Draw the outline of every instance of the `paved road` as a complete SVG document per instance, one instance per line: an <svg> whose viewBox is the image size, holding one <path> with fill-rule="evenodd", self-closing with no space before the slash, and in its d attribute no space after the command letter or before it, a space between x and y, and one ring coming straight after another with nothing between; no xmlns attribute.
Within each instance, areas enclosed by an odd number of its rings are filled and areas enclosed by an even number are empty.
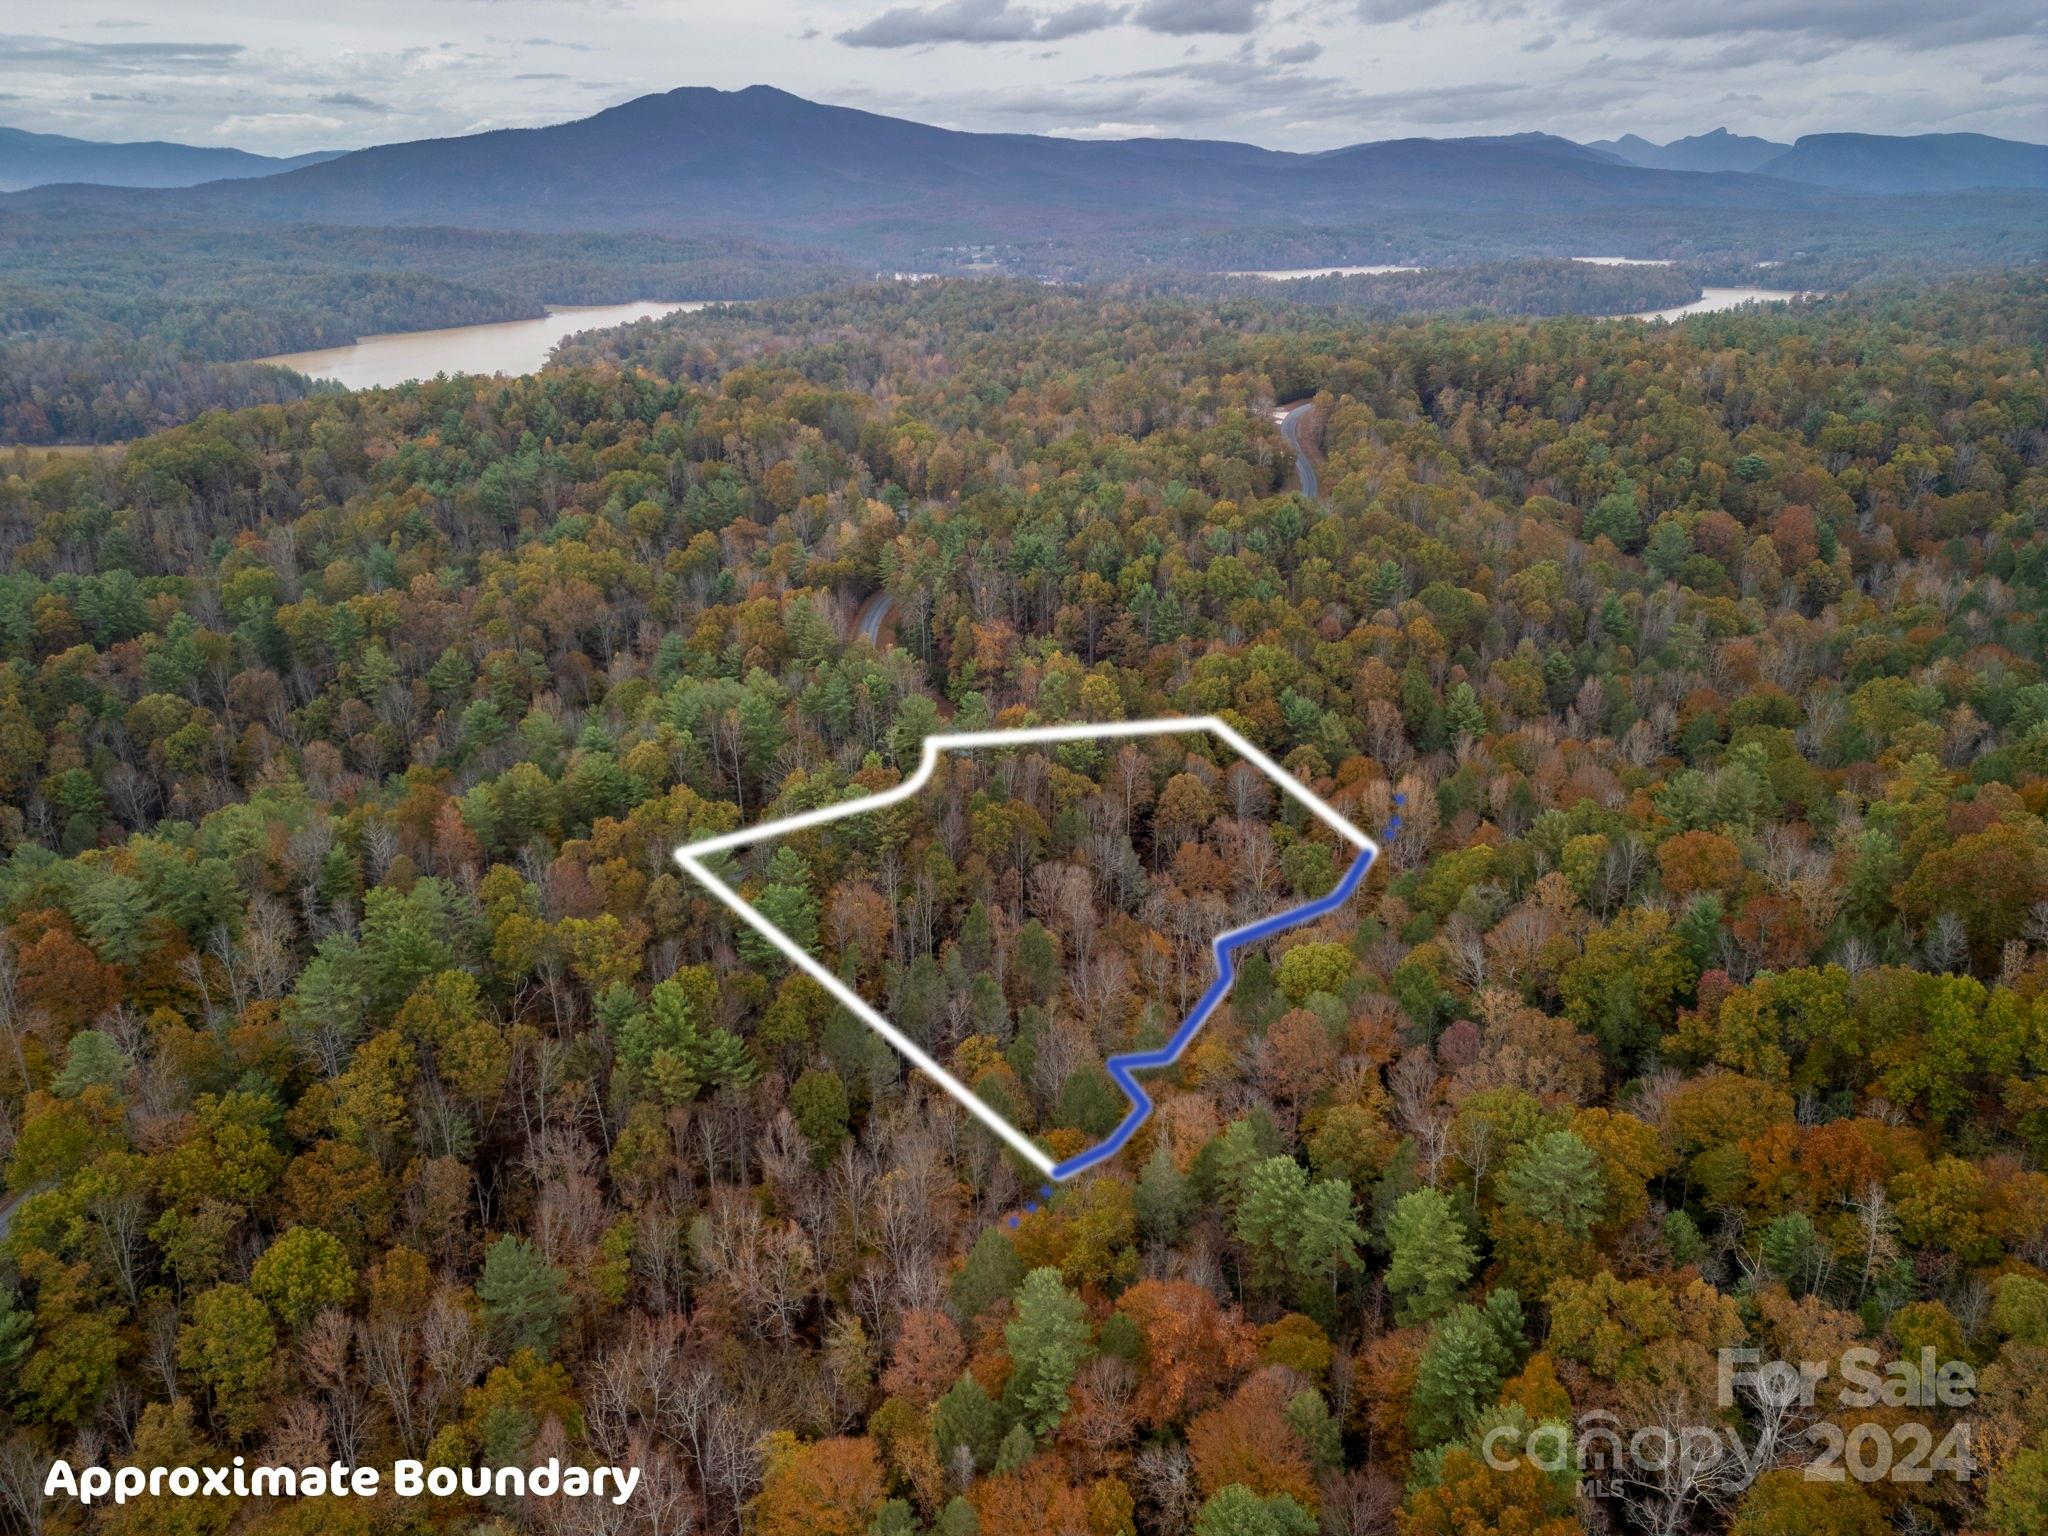
<svg viewBox="0 0 2048 1536"><path fill-rule="evenodd" d="M868 600L856 619L856 636L872 645L878 645L880 628L893 606L893 599L884 591Z"/></svg>
<svg viewBox="0 0 2048 1536"><path fill-rule="evenodd" d="M1303 495L1312 500L1319 499L1319 482L1315 468L1303 446L1300 437L1301 427L1312 408L1312 402L1298 406L1281 417L1279 424L1283 436L1295 453L1299 485Z"/></svg>
<svg viewBox="0 0 2048 1536"><path fill-rule="evenodd" d="M31 1188L0 1200L0 1242L4 1242L22 1203L29 1195L39 1193L54 1186L54 1180L46 1180Z"/></svg>

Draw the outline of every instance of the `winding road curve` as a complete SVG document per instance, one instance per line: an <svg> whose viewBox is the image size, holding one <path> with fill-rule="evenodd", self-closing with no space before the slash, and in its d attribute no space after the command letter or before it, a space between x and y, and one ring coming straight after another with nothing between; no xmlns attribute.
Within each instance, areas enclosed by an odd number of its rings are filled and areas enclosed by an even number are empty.
<svg viewBox="0 0 2048 1536"><path fill-rule="evenodd" d="M1277 416L1282 435L1295 454L1299 486L1303 495L1312 500L1319 499L1319 480L1315 467L1301 441L1300 432L1306 418L1313 408L1313 402L1305 402Z"/></svg>
<svg viewBox="0 0 2048 1536"><path fill-rule="evenodd" d="M885 592L878 592L865 603L856 617L855 624L856 638L878 647L881 627L893 606L893 599Z"/></svg>

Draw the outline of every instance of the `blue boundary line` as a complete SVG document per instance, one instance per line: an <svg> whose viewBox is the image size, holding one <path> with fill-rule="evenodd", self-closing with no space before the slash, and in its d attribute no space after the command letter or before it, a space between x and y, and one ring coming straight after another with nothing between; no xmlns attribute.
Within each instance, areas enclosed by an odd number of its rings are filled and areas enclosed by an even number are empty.
<svg viewBox="0 0 2048 1536"><path fill-rule="evenodd" d="M1328 914L1349 899L1356 891L1373 863L1376 849L1362 850L1336 887L1325 896L1247 926L1225 932L1212 941L1218 969L1217 976L1166 1045L1153 1050L1112 1054L1105 1067L1133 1106L1115 1130L1100 1143L1056 1165L1050 1177L1062 1182L1112 1157L1121 1150L1153 1111L1153 1102L1131 1073L1167 1067L1176 1061L1232 987L1236 972L1234 957L1238 949ZM1388 838L1399 830L1398 814L1389 821Z"/></svg>

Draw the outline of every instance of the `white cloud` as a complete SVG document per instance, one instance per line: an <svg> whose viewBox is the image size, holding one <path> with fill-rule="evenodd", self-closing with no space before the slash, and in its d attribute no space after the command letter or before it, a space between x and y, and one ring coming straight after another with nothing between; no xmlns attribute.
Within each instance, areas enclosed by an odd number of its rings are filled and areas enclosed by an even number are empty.
<svg viewBox="0 0 2048 1536"><path fill-rule="evenodd" d="M1155 123L1099 122L1084 126L1058 126L1047 130L1049 136L1082 140L1118 140L1169 136L1171 131Z"/></svg>
<svg viewBox="0 0 2048 1536"><path fill-rule="evenodd" d="M944 0L932 7L903 6L888 10L864 23L838 34L838 41L852 47L890 49L946 43L986 44L1052 40L1076 36L1112 25L1123 16L1121 9L1091 0L1045 14L1012 4L1010 0Z"/></svg>
<svg viewBox="0 0 2048 1536"><path fill-rule="evenodd" d="M238 114L223 119L214 127L218 138L230 141L243 139L266 140L278 135L303 135L337 132L346 126L345 120L335 117L304 113L277 112L273 113Z"/></svg>

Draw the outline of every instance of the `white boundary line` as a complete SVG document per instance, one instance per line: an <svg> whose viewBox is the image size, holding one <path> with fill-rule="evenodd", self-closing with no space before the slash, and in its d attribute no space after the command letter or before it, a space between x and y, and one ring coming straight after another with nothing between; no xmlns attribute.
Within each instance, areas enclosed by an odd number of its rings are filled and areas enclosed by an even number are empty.
<svg viewBox="0 0 2048 1536"><path fill-rule="evenodd" d="M864 1023L868 1025L1034 1167L1050 1177L1057 1164L1026 1135L988 1105L823 964L764 917L702 862L705 857L891 805L914 796L930 782L943 752L1191 733L1213 734L1266 774L1282 791L1359 850L1376 853L1379 845L1225 722L1215 715L1046 726L930 735L923 740L921 760L915 773L890 789L679 846L673 854L684 870Z"/></svg>

